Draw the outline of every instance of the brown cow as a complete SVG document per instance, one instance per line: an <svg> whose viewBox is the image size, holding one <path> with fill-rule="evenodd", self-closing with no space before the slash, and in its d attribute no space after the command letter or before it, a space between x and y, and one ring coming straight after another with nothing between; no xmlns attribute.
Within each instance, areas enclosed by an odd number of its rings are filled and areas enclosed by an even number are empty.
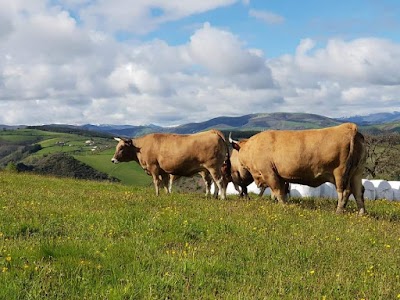
<svg viewBox="0 0 400 300"><path fill-rule="evenodd" d="M121 162L136 161L147 173L153 177L153 181L157 196L159 193L159 188L162 183L167 187L170 175L179 176L192 176L197 173L202 172L209 173L219 189L221 198L226 199L226 185L222 173L223 167L229 159L228 147L225 141L223 134L217 130L209 130L209 131L188 135L160 133L149 134L142 137L130 140L115 138L119 141L112 162L116 163Z"/></svg>
<svg viewBox="0 0 400 300"><path fill-rule="evenodd" d="M365 210L362 189L362 173L366 158L366 152L363 135L359 133L356 125L352 123L346 123L338 126L322 129L291 131L270 130L259 133L244 141L230 141L235 149L239 151L239 160L244 167L249 170L258 186L263 187L269 186L280 202L285 202L285 181L317 187L326 181L335 184L338 194L337 213L343 212L351 192L354 196L357 203L359 214L364 214Z"/></svg>
<svg viewBox="0 0 400 300"><path fill-rule="evenodd" d="M235 189L239 192L240 197L244 197L249 198L248 192L246 187L254 181L254 180L251 174L247 169L243 167L239 160L239 153L237 150L233 149L230 156L231 166L231 181L234 185ZM290 190L289 183L285 181L285 193L290 195ZM258 195L260 198L264 193L267 187L260 187L260 191ZM271 198L274 198L273 194Z"/></svg>

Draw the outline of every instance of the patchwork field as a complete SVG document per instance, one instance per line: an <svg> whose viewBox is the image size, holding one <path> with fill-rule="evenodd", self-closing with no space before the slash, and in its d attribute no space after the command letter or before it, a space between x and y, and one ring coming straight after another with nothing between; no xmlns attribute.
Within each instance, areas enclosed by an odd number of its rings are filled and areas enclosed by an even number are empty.
<svg viewBox="0 0 400 300"><path fill-rule="evenodd" d="M366 205L369 215L357 218L353 201L344 215L335 215L335 200L312 198L290 200L290 204L283 206L265 198L246 201L231 195L227 201L210 199L198 194L177 193L155 197L153 187L133 187L112 183L103 183L0 172L0 299L400 299L400 202L367 201Z"/></svg>

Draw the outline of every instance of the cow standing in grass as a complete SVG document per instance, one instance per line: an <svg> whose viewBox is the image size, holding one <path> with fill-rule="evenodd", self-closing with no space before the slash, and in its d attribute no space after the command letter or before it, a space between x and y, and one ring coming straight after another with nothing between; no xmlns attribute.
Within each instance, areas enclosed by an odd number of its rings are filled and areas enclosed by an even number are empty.
<svg viewBox="0 0 400 300"><path fill-rule="evenodd" d="M156 192L159 196L159 189L162 183L166 186L169 184L170 175L177 176L192 176L197 173L209 174L219 189L219 195L221 199L226 199L226 183L223 172L230 173L230 170L225 169L230 167L228 147L225 141L223 134L217 130L209 130L209 131L188 135L157 133L150 134L134 139L124 139L116 138L118 142L115 153L112 159L112 163L135 161L152 177Z"/></svg>
<svg viewBox="0 0 400 300"><path fill-rule="evenodd" d="M321 129L292 131L282 130L271 130L258 133L247 140L239 141L230 140L234 149L238 150L240 163L250 172L258 187L265 187L269 186L279 202L286 202L285 182L297 183L316 187L327 181L335 184L338 195L337 213L343 212L350 195L354 194L360 216L365 213L362 180L362 175L366 159L366 152L363 135L359 133L356 125L352 123L346 123L338 126Z"/></svg>

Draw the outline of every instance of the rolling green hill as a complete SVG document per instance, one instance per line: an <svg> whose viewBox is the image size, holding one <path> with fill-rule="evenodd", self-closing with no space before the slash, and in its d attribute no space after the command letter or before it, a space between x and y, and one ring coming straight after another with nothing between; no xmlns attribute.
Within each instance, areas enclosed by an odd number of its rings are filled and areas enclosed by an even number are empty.
<svg viewBox="0 0 400 300"><path fill-rule="evenodd" d="M88 131L88 135L82 135L86 132L73 133L46 131L35 129L18 129L16 130L6 130L0 131L0 166L5 167L9 162L18 163L22 163L29 166L42 157L62 152L70 154L75 158L98 171L103 172L118 179L124 184L143 186L151 184L151 179L137 164L133 163L121 164L115 165L110 162L115 148L116 142L110 137L96 137ZM32 144L40 145L41 149L33 153L26 151L27 146Z"/></svg>

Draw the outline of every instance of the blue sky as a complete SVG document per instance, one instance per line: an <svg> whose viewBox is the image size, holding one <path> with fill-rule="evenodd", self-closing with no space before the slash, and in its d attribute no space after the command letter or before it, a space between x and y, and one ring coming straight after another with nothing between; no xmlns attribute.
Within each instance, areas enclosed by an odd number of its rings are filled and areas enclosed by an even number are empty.
<svg viewBox="0 0 400 300"><path fill-rule="evenodd" d="M0 0L0 109L10 113L0 115L0 124L93 123L173 125L200 121L219 116L236 116L250 113L287 112L308 112L334 117L400 110L400 36L397 31L400 26L400 2L393 0L306 1L216 0L191 1L171 0L166 1L154 0L56 0L14 1Z"/></svg>
<svg viewBox="0 0 400 300"><path fill-rule="evenodd" d="M347 1L318 0L298 1L266 1L250 1L248 5L240 2L179 20L165 24L153 32L140 37L143 40L158 38L162 39L173 45L185 43L191 36L193 28L207 22L217 27L224 28L238 35L246 42L247 46L262 49L270 58L285 54L293 54L300 40L304 38L312 38L322 45L331 37L342 38L346 40L361 37L367 37L371 36L388 38L399 42L398 28L400 28L400 3L396 1L355 0ZM282 18L280 22L275 23L262 20L251 15L251 11L268 12Z"/></svg>

